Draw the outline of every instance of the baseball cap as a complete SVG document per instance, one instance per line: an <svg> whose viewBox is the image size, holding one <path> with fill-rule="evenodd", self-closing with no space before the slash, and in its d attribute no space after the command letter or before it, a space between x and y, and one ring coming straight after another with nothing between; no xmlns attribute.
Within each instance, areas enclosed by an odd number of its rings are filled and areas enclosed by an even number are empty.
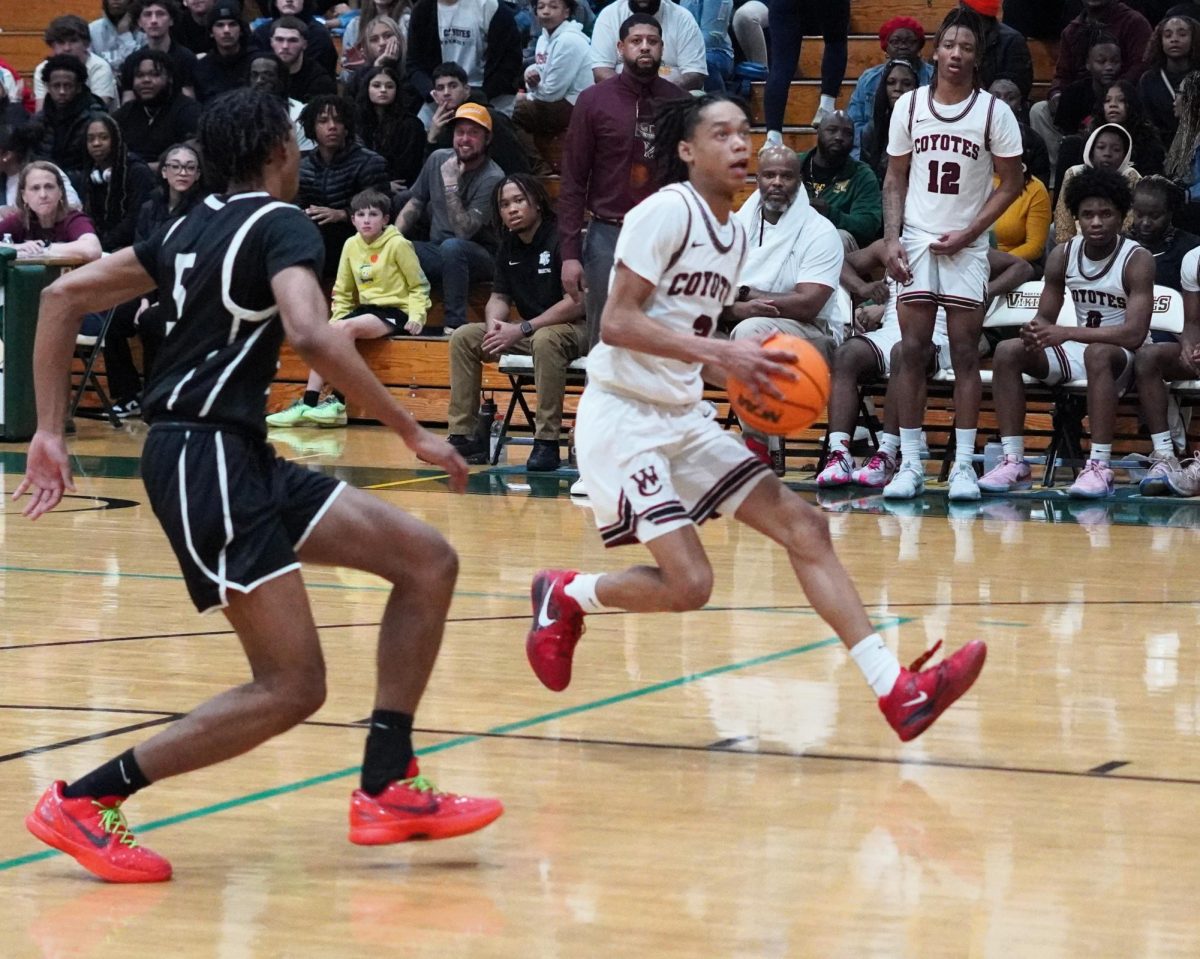
<svg viewBox="0 0 1200 959"><path fill-rule="evenodd" d="M207 24L210 29L219 21L232 20L243 22L243 12L239 3L234 0L221 0L210 10L207 20Z"/></svg>
<svg viewBox="0 0 1200 959"><path fill-rule="evenodd" d="M483 105L467 102L458 107L454 116L454 120L464 119L474 122L489 131L493 132L493 124L489 111Z"/></svg>

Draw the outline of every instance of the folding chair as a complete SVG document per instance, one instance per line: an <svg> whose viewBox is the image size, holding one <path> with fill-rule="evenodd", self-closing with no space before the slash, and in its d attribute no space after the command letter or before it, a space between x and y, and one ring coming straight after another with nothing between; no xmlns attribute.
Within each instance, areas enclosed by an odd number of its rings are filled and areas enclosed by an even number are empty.
<svg viewBox="0 0 1200 959"><path fill-rule="evenodd" d="M533 445L532 437L511 438L509 434L513 418L518 406L533 430L534 416L523 393L525 387L534 385L533 356L517 354L504 354L499 358L498 371L509 378L511 389L510 399L491 456L490 465L497 465L505 443L521 445ZM586 376L586 357L580 357L569 363L566 384L583 386Z"/></svg>
<svg viewBox="0 0 1200 959"><path fill-rule="evenodd" d="M104 341L115 314L115 307L105 313L99 330L95 336L81 333L76 337L74 357L84 365L78 383L73 386L74 392L68 413L69 417L82 416L89 418L107 418L115 430L121 428L121 422L114 410L110 399L95 372L96 361L102 353ZM79 406L85 392L94 392L99 399L101 406L99 413L89 410L79 411Z"/></svg>

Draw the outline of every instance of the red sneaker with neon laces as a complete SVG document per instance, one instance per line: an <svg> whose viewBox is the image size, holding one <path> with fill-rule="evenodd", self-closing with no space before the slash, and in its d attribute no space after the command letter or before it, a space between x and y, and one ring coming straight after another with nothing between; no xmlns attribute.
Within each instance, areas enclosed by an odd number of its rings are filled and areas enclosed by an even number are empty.
<svg viewBox="0 0 1200 959"><path fill-rule="evenodd" d="M415 758L409 765L407 778L391 782L381 794L372 796L361 789L354 790L351 800L349 840L357 845L383 845L415 840L431 840L451 838L480 830L498 818L504 811L502 803L494 798L473 798L439 791L431 781L420 775Z"/></svg>
<svg viewBox="0 0 1200 959"><path fill-rule="evenodd" d="M945 710L970 689L983 667L987 652L986 644L978 640L970 642L935 666L924 670L920 669L941 646L940 640L906 669L902 668L894 687L887 695L879 698L879 709L902 741L910 741L926 730Z"/></svg>
<svg viewBox="0 0 1200 959"><path fill-rule="evenodd" d="M577 570L542 570L535 575L531 589L533 622L526 641L527 658L539 680L552 691L562 691L570 684L573 652L585 629L583 622L584 613L577 602L565 593L564 587L576 577Z"/></svg>
<svg viewBox="0 0 1200 959"><path fill-rule="evenodd" d="M114 797L95 799L90 797L68 798L63 795L64 781L57 781L49 787L25 821L28 830L44 843L71 856L85 868L106 881L124 883L161 882L171 878L172 868L167 860L137 843L120 810L121 799Z"/></svg>

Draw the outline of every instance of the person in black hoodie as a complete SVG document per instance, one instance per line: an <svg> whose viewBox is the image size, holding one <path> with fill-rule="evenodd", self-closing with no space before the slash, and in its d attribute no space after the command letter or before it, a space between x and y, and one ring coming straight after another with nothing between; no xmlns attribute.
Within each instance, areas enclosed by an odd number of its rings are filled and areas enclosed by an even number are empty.
<svg viewBox="0 0 1200 959"><path fill-rule="evenodd" d="M523 43L513 14L505 3L494 0L472 0L481 10L486 23L483 48L483 61L469 72L468 81L483 97L486 102L510 113L524 68L522 57ZM439 0L419 0L412 12L408 35L407 81L424 102L430 102L433 84L432 73L436 67L446 61L460 62L455 55L457 47L443 46L439 29L440 8L460 9L459 2L439 4Z"/></svg>
<svg viewBox="0 0 1200 959"><path fill-rule="evenodd" d="M105 112L103 102L91 93L87 85L87 74L84 65L74 56L67 54L50 56L41 67L48 92L42 110L36 117L42 124L44 135L39 154L65 170L79 169L86 161L84 142L87 123L94 115Z"/></svg>
<svg viewBox="0 0 1200 959"><path fill-rule="evenodd" d="M371 66L361 83L357 101L360 137L363 145L384 157L393 194L411 185L419 174L425 158L425 129L419 119L406 109L402 92L402 83L398 72L393 66Z"/></svg>
<svg viewBox="0 0 1200 959"><path fill-rule="evenodd" d="M86 126L86 149L89 162L73 174L86 213L92 221L104 252L112 252L132 244L140 208L154 186L154 175L144 162L128 153L118 125L110 115L98 114Z"/></svg>
<svg viewBox="0 0 1200 959"><path fill-rule="evenodd" d="M315 96L336 94L336 84L332 76L307 55L308 26L296 17L284 16L270 24L271 51L287 66L286 84L288 97L306 103Z"/></svg>
<svg viewBox="0 0 1200 959"><path fill-rule="evenodd" d="M160 51L143 48L131 55L134 98L122 106L115 115L129 151L154 167L160 154L171 144L188 140L195 136L198 127L200 108L198 102L176 91L173 63L168 55Z"/></svg>
<svg viewBox="0 0 1200 959"><path fill-rule="evenodd" d="M388 193L390 189L388 170L383 157L357 143L357 119L354 102L336 95L323 95L315 98L306 105L300 117L306 136L318 146L302 157L299 170L299 189L294 202L319 227L326 249L323 278L331 282L335 278L343 244L355 233L351 220L350 203L355 195L369 188Z"/></svg>
<svg viewBox="0 0 1200 959"><path fill-rule="evenodd" d="M197 99L202 102L235 88L248 85L250 54L248 50L248 27L243 18L242 9L237 0L220 0L208 14L209 31L213 42L213 48L197 61L195 72L195 86Z"/></svg>
<svg viewBox="0 0 1200 959"><path fill-rule="evenodd" d="M295 17L305 24L307 41L306 58L321 67L331 78L336 76L337 66L337 53L330 34L323 22L316 14L316 0L270 0L265 6L265 15L275 20L286 16ZM256 49L271 50L271 22L260 26L253 32Z"/></svg>

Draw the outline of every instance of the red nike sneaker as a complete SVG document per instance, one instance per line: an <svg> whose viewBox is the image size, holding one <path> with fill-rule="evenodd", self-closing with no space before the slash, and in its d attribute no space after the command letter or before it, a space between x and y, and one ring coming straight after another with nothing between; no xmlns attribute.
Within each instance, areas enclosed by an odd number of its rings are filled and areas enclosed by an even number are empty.
<svg viewBox="0 0 1200 959"><path fill-rule="evenodd" d="M973 685L985 662L987 651L986 644L978 640L970 642L935 666L925 670L920 668L941 646L940 639L934 646L913 662L908 669L902 669L893 689L885 696L879 698L879 709L902 741L909 741L920 735L951 705Z"/></svg>
<svg viewBox="0 0 1200 959"><path fill-rule="evenodd" d="M526 641L527 658L539 680L552 691L562 691L570 684L573 652L585 629L583 622L584 613L576 601L565 594L564 588L578 573L572 570L542 570L535 575L531 589L533 616L533 622Z"/></svg>
<svg viewBox="0 0 1200 959"><path fill-rule="evenodd" d="M63 796L64 782L58 780L49 787L25 821L28 830L41 841L71 856L85 868L106 881L125 883L159 882L171 879L172 867L166 859L139 845L120 811L121 799L114 797L95 799L89 797L67 798Z"/></svg>
<svg viewBox="0 0 1200 959"><path fill-rule="evenodd" d="M353 790L351 802L349 840L359 845L383 845L415 840L447 839L480 830L497 819L504 811L501 801L491 798L473 798L439 791L433 783L421 775L414 758L408 769L408 778L391 782L379 796L372 796L360 789Z"/></svg>

